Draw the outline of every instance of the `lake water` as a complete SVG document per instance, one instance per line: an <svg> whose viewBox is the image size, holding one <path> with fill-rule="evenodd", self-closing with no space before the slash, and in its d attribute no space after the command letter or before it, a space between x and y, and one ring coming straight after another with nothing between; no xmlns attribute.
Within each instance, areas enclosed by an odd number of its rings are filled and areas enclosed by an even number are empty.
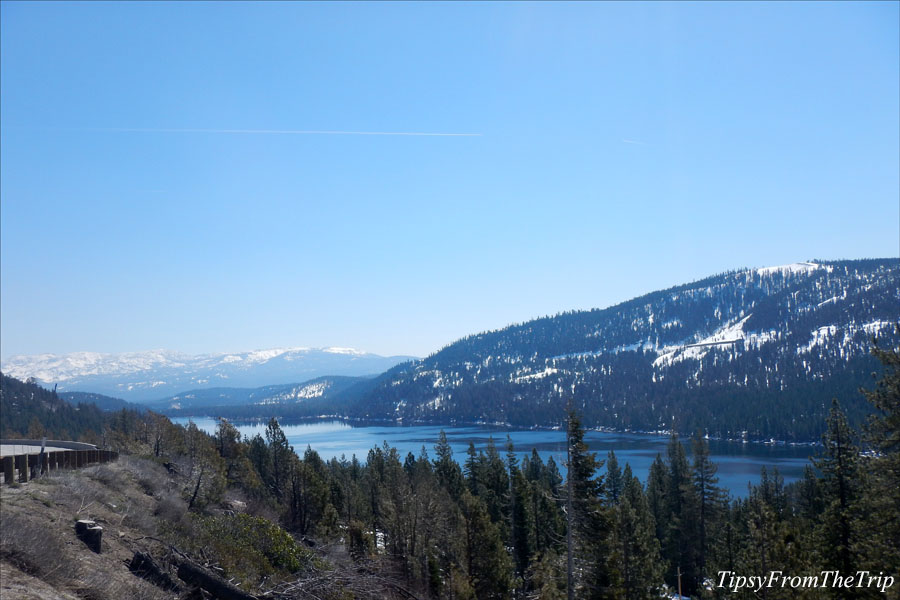
<svg viewBox="0 0 900 600"><path fill-rule="evenodd" d="M477 449L485 449L491 436L503 457L508 433L519 456L529 455L535 447L545 462L551 455L563 473L566 452L564 431L520 430L486 426L394 426L389 424L357 425L335 420L280 424L288 440L300 456L309 445L325 460L344 457L349 460L353 455L364 462L370 449L385 442L398 449L402 460L409 451L418 457L424 444L431 458L435 457L434 446L443 428L457 460L461 463L466 460L466 451L471 441ZM810 456L817 454L818 448L808 446L770 445L709 440L711 458L718 466L719 485L729 490L734 497L746 497L749 483L759 483L761 467L765 466L771 472L775 466L787 483L801 478ZM621 468L629 463L635 475L645 482L650 466L658 453L665 457L669 437L660 435L619 433L587 431L585 439L591 451L597 452L599 458L605 460L610 449L614 451ZM266 423L234 423L244 437L265 436ZM218 422L212 418L172 418L173 422L183 424L191 420L201 429L214 434ZM690 445L686 443L690 460Z"/></svg>

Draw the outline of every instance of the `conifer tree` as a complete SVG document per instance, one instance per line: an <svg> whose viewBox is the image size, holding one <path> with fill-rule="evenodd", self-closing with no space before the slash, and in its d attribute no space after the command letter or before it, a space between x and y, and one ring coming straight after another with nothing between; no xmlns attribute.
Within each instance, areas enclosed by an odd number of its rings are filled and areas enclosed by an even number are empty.
<svg viewBox="0 0 900 600"><path fill-rule="evenodd" d="M900 565L900 347L887 350L879 348L876 343L873 353L883 363L884 373L874 390L864 392L866 397L878 412L871 419L867 427L867 440L878 455L866 459L866 469L870 474L864 496L866 501L862 511L870 517L864 537L870 547L860 550L870 557L867 566L873 569L880 569L879 565Z"/></svg>
<svg viewBox="0 0 900 600"><path fill-rule="evenodd" d="M504 547L499 529L491 520L482 500L471 495L467 490L463 490L460 500L460 506L464 521L464 531L466 562L466 570L470 585L479 600L504 600L510 597L512 565Z"/></svg>
<svg viewBox="0 0 900 600"><path fill-rule="evenodd" d="M510 485L509 495L510 533L510 545L513 555L517 580L524 582L529 563L534 551L534 515L532 511L531 489L521 470L518 465L511 438L507 436L507 461Z"/></svg>
<svg viewBox="0 0 900 600"><path fill-rule="evenodd" d="M670 564L668 579L672 585L677 585L677 573L681 572L683 592L688 595L695 593L700 585L699 551L700 539L698 527L699 521L699 505L684 447L678 437L673 431L667 450L668 464L668 473L666 485L665 512L663 518L668 518L663 545L663 554Z"/></svg>
<svg viewBox="0 0 900 600"><path fill-rule="evenodd" d="M273 494L279 501L283 500L287 489L291 464L291 456L294 455L293 450L288 443L286 437L277 420L273 417L268 423L265 434L271 465L270 478L266 482Z"/></svg>
<svg viewBox="0 0 900 600"><path fill-rule="evenodd" d="M622 478L624 485L620 501L616 508L616 536L619 552L623 594L627 600L641 600L659 597L663 573L662 561L659 555L659 543L655 535L655 524L645 495L639 480L632 475L630 465L626 465Z"/></svg>
<svg viewBox="0 0 900 600"><path fill-rule="evenodd" d="M822 542L819 549L824 567L835 569L847 573L854 572L857 565L854 546L858 541L858 507L860 474L859 469L859 450L853 441L853 435L839 404L835 398L828 419L826 433L823 437L824 454L816 463L823 475L823 490L825 494L825 506L820 531Z"/></svg>
<svg viewBox="0 0 900 600"><path fill-rule="evenodd" d="M464 487L464 481L462 472L457 462L452 458L453 452L445 432L442 428L439 435L439 440L435 447L436 457L434 461L434 471L439 483L449 492L452 498L457 499L460 497Z"/></svg>
<svg viewBox="0 0 900 600"><path fill-rule="evenodd" d="M697 547L699 575L702 580L707 575L706 566L710 543L710 533L715 531L727 493L718 486L717 467L710 459L709 446L705 438L698 432L692 438L693 483L699 516L697 527L699 531L699 543Z"/></svg>
<svg viewBox="0 0 900 600"><path fill-rule="evenodd" d="M568 534L572 539L569 551L571 558L569 568L569 597L574 593L577 597L590 599L607 597L614 594L614 590L621 585L621 574L618 570L612 542L612 516L610 508L603 504L604 493L603 476L596 473L603 465L603 461L597 461L595 453L588 451L580 418L571 410L568 417L567 436L568 455L567 476L567 490ZM578 572L576 577L573 568Z"/></svg>
<svg viewBox="0 0 900 600"><path fill-rule="evenodd" d="M624 488L625 482L614 451L610 450L608 454L606 465L607 466L606 489L608 502L613 505L618 504L619 500Z"/></svg>
<svg viewBox="0 0 900 600"><path fill-rule="evenodd" d="M467 458L464 465L464 474L467 486L470 492L474 495L480 495L480 488L483 487L483 477L484 453L477 453L473 442L470 442L467 451Z"/></svg>
<svg viewBox="0 0 900 600"><path fill-rule="evenodd" d="M666 503L666 498L668 494L667 485L667 469L661 457L658 453L649 470L647 486L647 496L649 508L654 519L656 537L661 543L665 540L669 516Z"/></svg>

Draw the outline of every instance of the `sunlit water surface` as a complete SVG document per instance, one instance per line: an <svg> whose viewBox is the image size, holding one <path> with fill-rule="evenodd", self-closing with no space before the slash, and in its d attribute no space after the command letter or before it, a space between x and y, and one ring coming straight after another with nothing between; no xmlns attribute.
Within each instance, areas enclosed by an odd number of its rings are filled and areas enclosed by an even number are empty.
<svg viewBox="0 0 900 600"><path fill-rule="evenodd" d="M289 442L301 456L308 446L317 451L324 460L356 457L364 463L370 449L385 443L397 448L402 460L410 451L418 457L424 447L432 459L441 428L445 431L457 460L461 463L466 460L466 451L471 441L477 449L485 449L491 436L503 457L508 434L519 457L529 454L534 447L545 461L552 456L563 473L565 460L564 431L542 430L519 430L485 426L395 426L384 424L352 425L341 421L283 422L281 426ZM729 490L734 497L746 497L749 483L758 483L762 466L770 472L776 467L786 483L802 478L804 467L809 464L809 457L816 454L817 448L806 446L772 445L709 440L711 458L718 466L719 485ZM588 431L585 438L591 451L595 451L600 459L606 459L608 451L614 450L621 469L628 463L635 474L645 483L650 466L658 453L665 459L668 436ZM244 437L265 436L266 422L234 423ZM173 422L184 424L191 420L201 429L209 433L215 433L217 422L214 418L173 418ZM690 459L690 443L684 442Z"/></svg>

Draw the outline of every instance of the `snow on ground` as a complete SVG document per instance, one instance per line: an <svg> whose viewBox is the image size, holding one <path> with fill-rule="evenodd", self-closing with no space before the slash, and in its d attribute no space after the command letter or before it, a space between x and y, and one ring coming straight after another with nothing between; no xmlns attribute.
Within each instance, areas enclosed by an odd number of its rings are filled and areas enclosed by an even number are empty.
<svg viewBox="0 0 900 600"><path fill-rule="evenodd" d="M830 339L835 337L839 330L838 326L834 325L829 325L818 328L812 332L809 342L805 345L797 348L797 354L802 354L811 352L817 348L828 344ZM843 340L849 340L853 338L857 332L862 331L868 336L873 336L882 330L888 328L893 327L894 323L887 321L877 320L871 322L860 324L853 323L839 329L844 332Z"/></svg>
<svg viewBox="0 0 900 600"><path fill-rule="evenodd" d="M272 359L287 353L295 351L302 351L307 349L297 348L278 348L280 349L259 350L251 352L246 355L245 362L249 364L256 363L265 363Z"/></svg>
<svg viewBox="0 0 900 600"><path fill-rule="evenodd" d="M516 383L523 383L537 379L541 379L558 372L558 369L550 367L546 367L543 371L517 377L513 381Z"/></svg>
<svg viewBox="0 0 900 600"><path fill-rule="evenodd" d="M4 363L2 369L5 374L23 380L29 377L34 377L41 380L61 382L77 377L92 375L122 374L139 372L162 367L183 367L186 356L179 353L161 350L115 354L108 354L92 352L78 352L60 355L50 354L14 356Z"/></svg>
<svg viewBox="0 0 900 600"><path fill-rule="evenodd" d="M298 401L305 399L309 399L323 396L325 392L330 386L330 382L325 381L301 387L296 391L295 396Z"/></svg>
<svg viewBox="0 0 900 600"><path fill-rule="evenodd" d="M336 347L331 347L325 348L321 351L328 353L335 354L356 355L357 356L366 354L366 352L357 350L352 348Z"/></svg>
<svg viewBox="0 0 900 600"><path fill-rule="evenodd" d="M744 332L742 328L751 315L745 317L727 324L717 330L711 335L698 341L684 344L664 347L658 350L659 355L653 362L654 367L668 366L686 359L700 359L711 350L717 347L727 347L741 341L747 347L756 347L775 339L778 335L776 331L760 332Z"/></svg>
<svg viewBox="0 0 900 600"><path fill-rule="evenodd" d="M756 269L756 273L761 276L766 275L770 275L778 272L796 274L807 274L819 269L825 269L830 273L834 267L827 265L822 265L810 262L800 262L786 265L767 267Z"/></svg>
<svg viewBox="0 0 900 600"><path fill-rule="evenodd" d="M227 365L245 370L279 357L287 361L303 359L315 352L355 356L366 356L366 352L348 348L331 348L315 349L304 347L288 347L247 352L189 355L174 351L156 350L143 352L113 353L79 352L58 355L50 354L12 356L1 365L3 373L22 380L32 376L43 382L63 382L78 378L94 376L119 376L161 369L206 369Z"/></svg>
<svg viewBox="0 0 900 600"><path fill-rule="evenodd" d="M797 354L806 353L810 352L816 347L824 345L837 331L837 326L832 325L821 327L813 331L809 343L805 346L801 346L797 348Z"/></svg>

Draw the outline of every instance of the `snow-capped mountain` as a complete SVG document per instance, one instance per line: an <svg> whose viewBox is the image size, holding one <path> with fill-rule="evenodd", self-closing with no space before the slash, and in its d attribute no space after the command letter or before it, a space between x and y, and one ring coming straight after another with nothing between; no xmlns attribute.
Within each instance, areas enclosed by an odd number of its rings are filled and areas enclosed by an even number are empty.
<svg viewBox="0 0 900 600"><path fill-rule="evenodd" d="M58 385L59 391L82 391L98 393L133 401L157 400L188 390L222 387L254 387L301 382L325 375L357 376L377 374L413 357L401 356L385 357L348 348L303 348L298 347L261 350L246 352L191 355L165 350L111 354L84 352L57 355L49 354L11 357L1 365L3 373L22 380L32 377L45 386Z"/></svg>
<svg viewBox="0 0 900 600"><path fill-rule="evenodd" d="M398 366L387 373L360 398L347 403L349 416L434 421L454 420L509 423L517 425L548 425L561 422L568 401L581 411L588 425L647 430L675 428L689 432L698 427L722 435L808 439L817 438L832 397L839 397L853 418L861 419L868 408L858 389L871 384L871 374L880 367L871 355L872 337L880 337L884 345L898 342L896 325L900 319L900 261L896 259L809 262L732 272L649 294L606 309L566 313L467 337L418 362Z"/></svg>

